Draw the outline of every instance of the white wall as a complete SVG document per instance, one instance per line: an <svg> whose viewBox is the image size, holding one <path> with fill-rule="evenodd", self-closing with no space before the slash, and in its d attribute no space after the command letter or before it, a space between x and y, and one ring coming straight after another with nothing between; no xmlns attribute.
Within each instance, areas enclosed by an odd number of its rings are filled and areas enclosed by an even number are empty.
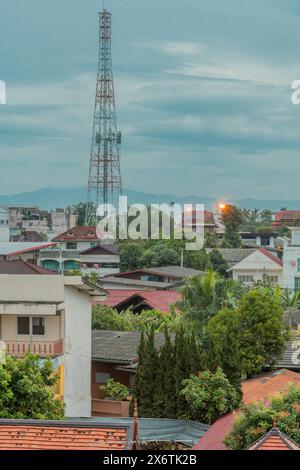
<svg viewBox="0 0 300 470"><path fill-rule="evenodd" d="M84 293L71 286L65 286L65 339L64 343L65 349L64 359L65 369L65 385L64 398L66 405L66 409L65 413L67 417L87 417L91 416L91 308L90 297Z"/></svg>

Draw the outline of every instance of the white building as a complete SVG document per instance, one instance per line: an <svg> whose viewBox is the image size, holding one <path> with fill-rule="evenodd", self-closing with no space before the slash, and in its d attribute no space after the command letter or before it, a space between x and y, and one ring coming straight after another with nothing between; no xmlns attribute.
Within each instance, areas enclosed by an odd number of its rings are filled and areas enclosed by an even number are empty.
<svg viewBox="0 0 300 470"><path fill-rule="evenodd" d="M5 344L9 355L23 356L27 352L35 353L43 357L50 356L60 372L61 394L66 406L65 413L67 417L90 417L91 411L91 295L96 300L100 300L103 293L90 284L82 281L81 277L71 276L66 277L52 273L22 260L14 261L0 261L0 338Z"/></svg>
<svg viewBox="0 0 300 470"><path fill-rule="evenodd" d="M86 274L94 272L99 276L111 275L119 272L120 257L117 252L116 247L107 241L99 239L96 231L96 227L90 227L76 226L54 238L53 240L57 245L56 249L50 248L41 252L41 265L45 268L60 272L66 271L79 270Z"/></svg>
<svg viewBox="0 0 300 470"><path fill-rule="evenodd" d="M9 242L10 235L9 228L10 218L9 209L5 207L1 206L0 207L0 242Z"/></svg>
<svg viewBox="0 0 300 470"><path fill-rule="evenodd" d="M291 239L285 238L284 244L283 255L283 287L291 290L292 291L296 290L300 288L300 227L290 227L291 235Z"/></svg>
<svg viewBox="0 0 300 470"><path fill-rule="evenodd" d="M258 248L250 253L249 255L233 266L227 271L232 272L233 278L247 285L251 285L258 281L282 285L283 281L283 265L281 260L264 248Z"/></svg>

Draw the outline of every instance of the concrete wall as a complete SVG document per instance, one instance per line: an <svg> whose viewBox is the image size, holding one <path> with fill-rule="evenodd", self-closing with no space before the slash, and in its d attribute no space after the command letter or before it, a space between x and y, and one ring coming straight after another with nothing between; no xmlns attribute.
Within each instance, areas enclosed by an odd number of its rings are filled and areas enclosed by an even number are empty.
<svg viewBox="0 0 300 470"><path fill-rule="evenodd" d="M10 275L0 274L0 302L9 301L16 302L45 302L49 303L54 302L64 302L64 280L63 276L57 275Z"/></svg>
<svg viewBox="0 0 300 470"><path fill-rule="evenodd" d="M66 409L65 413L67 417L87 417L91 416L91 308L90 297L84 293L71 286L65 286L65 348L64 361L65 369L65 385L64 398L66 405Z"/></svg>

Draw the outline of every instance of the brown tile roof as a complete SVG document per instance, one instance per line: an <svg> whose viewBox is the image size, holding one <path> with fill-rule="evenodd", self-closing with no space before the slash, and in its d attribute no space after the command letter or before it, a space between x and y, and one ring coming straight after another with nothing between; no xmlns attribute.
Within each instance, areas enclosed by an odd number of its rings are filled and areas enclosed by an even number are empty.
<svg viewBox="0 0 300 470"><path fill-rule="evenodd" d="M8 274L15 275L20 274L24 275L28 274L32 275L33 274L52 275L57 273L51 271L23 260L0 260L0 274Z"/></svg>
<svg viewBox="0 0 300 470"><path fill-rule="evenodd" d="M99 239L96 232L96 227L94 226L76 226L59 235L53 239L54 242L63 241L86 241L90 240L92 241L99 240Z"/></svg>
<svg viewBox="0 0 300 470"><path fill-rule="evenodd" d="M133 437L132 425L98 423L94 421L52 421L18 420L0 420L0 450L122 450L131 449Z"/></svg>
<svg viewBox="0 0 300 470"><path fill-rule="evenodd" d="M299 451L300 449L298 445L292 440L284 434L277 428L273 427L269 432L259 439L253 444L250 446L248 450L264 450L262 451L269 450L273 451L276 450L295 450Z"/></svg>
<svg viewBox="0 0 300 470"><path fill-rule="evenodd" d="M144 308L159 310L166 313L170 312L170 305L176 303L181 297L179 292L172 290L144 290L106 289L109 293L108 297L104 300L97 303L106 305L119 310L126 309L128 304L132 305L133 308L140 304L144 306Z"/></svg>

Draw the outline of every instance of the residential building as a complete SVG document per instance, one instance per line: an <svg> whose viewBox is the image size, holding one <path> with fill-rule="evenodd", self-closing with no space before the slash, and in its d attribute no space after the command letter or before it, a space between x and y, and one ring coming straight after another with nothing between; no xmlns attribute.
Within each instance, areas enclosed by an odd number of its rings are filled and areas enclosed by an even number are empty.
<svg viewBox="0 0 300 470"><path fill-rule="evenodd" d="M105 295L102 291L79 277L73 276L62 276L22 260L15 261L0 261L0 339L5 344L7 353L11 355L22 356L27 352L35 353L43 357L49 356L53 358L55 368L63 372L63 398L66 405L66 417L91 416L91 378L90 374L91 366L91 298Z"/></svg>
<svg viewBox="0 0 300 470"><path fill-rule="evenodd" d="M240 262L251 254L254 253L256 248L218 248L218 250L230 268L231 268ZM206 249L208 253L212 251L212 249Z"/></svg>
<svg viewBox="0 0 300 470"><path fill-rule="evenodd" d="M185 228L190 229L196 232L200 232L204 230L209 231L216 232L217 225L212 212L206 210L202 211L188 210L183 213L182 218L182 224Z"/></svg>
<svg viewBox="0 0 300 470"><path fill-rule="evenodd" d="M170 306L176 303L182 296L177 291L167 290L144 290L140 291L132 290L114 290L107 290L108 295L101 303L115 309L119 312L125 311L125 310L130 308L134 314L138 314L145 310L158 310L162 312L169 313L170 311Z"/></svg>
<svg viewBox="0 0 300 470"><path fill-rule="evenodd" d="M53 248L57 245L55 243L43 242L9 242L7 243L0 243L0 260L16 260L20 259L26 261L28 261L39 266L40 262L40 254L43 249Z"/></svg>
<svg viewBox="0 0 300 470"><path fill-rule="evenodd" d="M166 284L170 284L183 281L186 277L191 276L203 276L205 273L202 271L184 267L178 266L162 266L164 267L145 268L137 269L132 271L124 272L119 273L114 275L115 278L120 278L154 282L158 282Z"/></svg>
<svg viewBox="0 0 300 470"><path fill-rule="evenodd" d="M95 226L88 227L76 226L54 238L53 240L58 246L54 249L50 249L46 250L41 253L41 265L48 269L61 272L65 271L80 270L85 274L89 274L94 272L100 277L107 275L113 275L119 272L120 257L117 252L117 248L108 241L99 239Z"/></svg>
<svg viewBox="0 0 300 470"><path fill-rule="evenodd" d="M36 243L45 241L45 238L35 231L22 230L20 234L10 236L10 241L13 242L27 242Z"/></svg>
<svg viewBox="0 0 300 470"><path fill-rule="evenodd" d="M283 263L278 257L272 254L266 249L261 247L255 250L228 270L231 274L232 272L233 279L237 280L247 285L252 285L257 282L265 282L271 284L277 284L282 285L283 281Z"/></svg>
<svg viewBox="0 0 300 470"><path fill-rule="evenodd" d="M9 242L9 219L10 221L9 209L5 207L1 206L0 207L0 242Z"/></svg>
<svg viewBox="0 0 300 470"><path fill-rule="evenodd" d="M272 224L273 228L279 228L283 226L293 226L296 221L300 221L300 210L282 210L274 214L274 220Z"/></svg>
<svg viewBox="0 0 300 470"><path fill-rule="evenodd" d="M283 287L293 291L300 289L300 227L290 227L291 239L285 238L284 242L283 257Z"/></svg>
<svg viewBox="0 0 300 470"><path fill-rule="evenodd" d="M37 450L42 451L65 450L98 451L132 450L134 441L138 439L138 435L134 436L134 426L132 422L121 423L116 420L113 422L101 422L94 420L80 419L56 421L54 420L20 420L0 419L0 451L7 450L13 451L22 450Z"/></svg>
<svg viewBox="0 0 300 470"><path fill-rule="evenodd" d="M98 279L98 284L104 289L111 290L115 289L120 290L147 290L164 289L168 289L174 285L169 283L163 282L152 281L137 279L132 279L120 277L112 276L105 276Z"/></svg>
<svg viewBox="0 0 300 470"><path fill-rule="evenodd" d="M278 236L278 232L268 231L263 232L241 232L239 233L241 237L242 243L243 246L251 248L264 247L270 250L276 251L276 241Z"/></svg>
<svg viewBox="0 0 300 470"><path fill-rule="evenodd" d="M270 396L273 396L285 390L289 384L293 384L297 387L300 387L300 374L286 369L279 370L259 375L259 376L242 382L243 399L243 403L247 405L262 400L265 402L269 401ZM196 450L226 450L224 440L231 430L238 411L237 409L235 412L229 413L223 416L216 421L192 449Z"/></svg>

